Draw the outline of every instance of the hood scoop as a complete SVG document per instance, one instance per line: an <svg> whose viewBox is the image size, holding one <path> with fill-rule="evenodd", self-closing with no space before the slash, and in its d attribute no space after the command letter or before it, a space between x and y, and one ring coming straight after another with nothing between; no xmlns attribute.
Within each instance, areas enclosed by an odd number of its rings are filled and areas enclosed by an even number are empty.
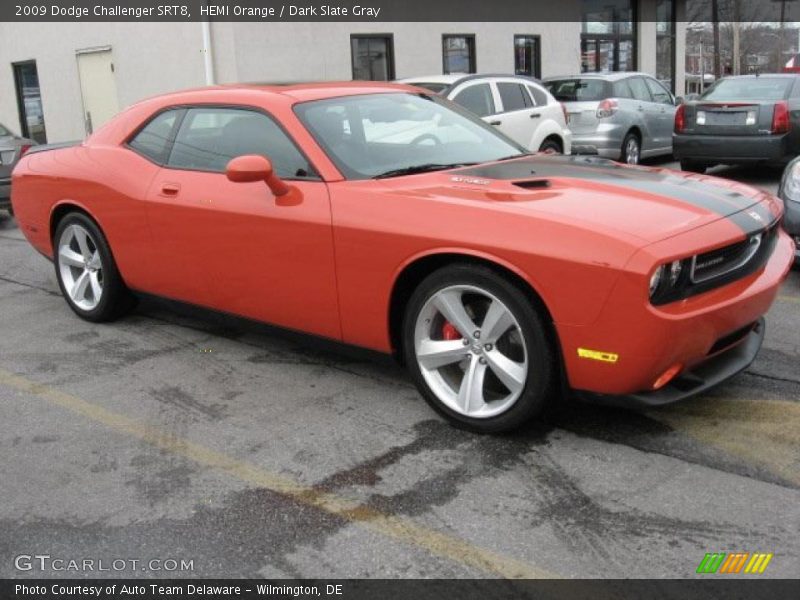
<svg viewBox="0 0 800 600"><path fill-rule="evenodd" d="M512 185L525 189L546 189L551 187L551 182L547 179L537 179L533 180L516 181Z"/></svg>

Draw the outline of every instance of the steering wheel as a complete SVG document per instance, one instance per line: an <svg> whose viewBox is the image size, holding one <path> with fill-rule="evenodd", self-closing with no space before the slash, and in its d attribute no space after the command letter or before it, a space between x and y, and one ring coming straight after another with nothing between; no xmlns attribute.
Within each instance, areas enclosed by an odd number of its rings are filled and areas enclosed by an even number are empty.
<svg viewBox="0 0 800 600"><path fill-rule="evenodd" d="M433 141L432 145L436 146L441 145L441 142L437 136L431 133L426 133L418 136L411 141L410 145L420 145L429 140Z"/></svg>

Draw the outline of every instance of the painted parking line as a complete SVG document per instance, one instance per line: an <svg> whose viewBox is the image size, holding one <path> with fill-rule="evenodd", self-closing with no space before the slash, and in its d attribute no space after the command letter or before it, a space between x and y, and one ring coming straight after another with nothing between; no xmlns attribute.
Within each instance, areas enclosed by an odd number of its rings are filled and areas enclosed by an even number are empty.
<svg viewBox="0 0 800 600"><path fill-rule="evenodd" d="M555 578L559 575L479 547L465 541L419 525L408 519L386 514L343 497L320 491L283 475L272 473L252 464L241 461L206 447L168 433L154 426L146 425L75 396L0 369L0 384L24 393L29 394L117 431L148 443L162 450L182 456L203 466L223 472L243 482L281 494L294 500L357 524L371 531L421 549L461 565L506 578Z"/></svg>
<svg viewBox="0 0 800 600"><path fill-rule="evenodd" d="M796 452L800 444L800 403L781 400L759 400L744 398L726 398L712 398L705 402L690 402L673 406L663 411L651 411L647 415L701 442L721 449L754 465L760 466L781 479L800 488L800 455Z"/></svg>
<svg viewBox="0 0 800 600"><path fill-rule="evenodd" d="M800 303L800 297L798 297L782 295L783 296L778 296L777 300L780 301L785 302Z"/></svg>

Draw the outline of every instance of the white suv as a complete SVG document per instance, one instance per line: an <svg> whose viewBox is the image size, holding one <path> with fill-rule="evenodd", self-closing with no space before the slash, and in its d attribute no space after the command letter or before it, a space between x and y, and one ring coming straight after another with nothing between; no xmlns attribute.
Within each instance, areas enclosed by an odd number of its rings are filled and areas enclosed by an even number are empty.
<svg viewBox="0 0 800 600"><path fill-rule="evenodd" d="M524 76L502 75L474 75L453 74L402 79L397 82L421 87L442 95L468 109L512 139L534 152L544 152L570 154L572 134L567 126L564 108L538 81Z"/></svg>

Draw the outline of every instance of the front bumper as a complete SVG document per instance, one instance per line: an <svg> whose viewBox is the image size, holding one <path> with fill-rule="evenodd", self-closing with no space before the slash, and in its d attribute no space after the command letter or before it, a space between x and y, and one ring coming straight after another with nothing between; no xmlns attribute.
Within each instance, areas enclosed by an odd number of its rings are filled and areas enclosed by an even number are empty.
<svg viewBox="0 0 800 600"><path fill-rule="evenodd" d="M753 326L748 334L737 343L690 370L683 372L661 389L625 395L614 396L584 392L577 394L579 398L585 401L604 405L634 408L648 408L660 406L680 401L709 390L746 369L755 359L762 345L766 329L765 322L762 316Z"/></svg>
<svg viewBox="0 0 800 600"><path fill-rule="evenodd" d="M0 179L0 209L7 209L10 207L11 185L11 178Z"/></svg>
<svg viewBox="0 0 800 600"><path fill-rule="evenodd" d="M629 405L645 404L652 405L675 401L703 391L740 371L754 358L760 344L747 329L758 323L771 306L794 261L795 245L787 234L781 230L771 257L763 268L750 275L709 291L661 306L650 305L641 279L624 272L596 320L588 325L556 325L562 347L569 388L579 392L624 397L614 403ZM674 385L690 385L677 391L666 386L659 394L652 391L661 378L673 369L678 370ZM662 244L680 248L673 240L665 240ZM742 344L737 352L729 351L734 344ZM589 356L580 349L588 349L597 353ZM614 360L601 360L613 355ZM755 332L757 338L763 326ZM702 235L696 229L693 235Z"/></svg>
<svg viewBox="0 0 800 600"><path fill-rule="evenodd" d="M800 264L800 203L785 199L784 200L785 212L783 222L784 228L794 241L795 245L795 261Z"/></svg>
<svg viewBox="0 0 800 600"><path fill-rule="evenodd" d="M673 134L673 154L677 160L690 160L712 164L780 163L788 161L791 157L788 151L788 139L787 134L782 135L740 136Z"/></svg>

